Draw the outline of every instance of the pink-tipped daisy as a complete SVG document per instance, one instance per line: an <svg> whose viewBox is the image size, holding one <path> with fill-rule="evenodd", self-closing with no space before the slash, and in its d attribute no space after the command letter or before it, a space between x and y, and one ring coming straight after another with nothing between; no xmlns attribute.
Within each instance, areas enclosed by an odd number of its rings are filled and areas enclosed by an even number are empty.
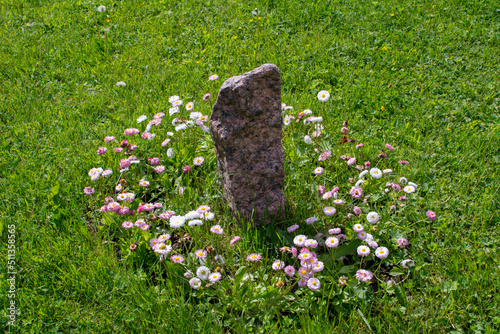
<svg viewBox="0 0 500 334"><path fill-rule="evenodd" d="M249 255L248 255L246 259L247 261L256 262L261 260L262 258L263 257L259 254L253 253Z"/></svg>
<svg viewBox="0 0 500 334"><path fill-rule="evenodd" d="M319 280L317 278L311 277L313 278L309 278L307 282L307 285L309 289L314 291L319 289L321 285Z"/></svg>
<svg viewBox="0 0 500 334"><path fill-rule="evenodd" d="M223 234L223 230L221 226L219 225L215 225L210 228L210 230L211 232L219 235Z"/></svg>

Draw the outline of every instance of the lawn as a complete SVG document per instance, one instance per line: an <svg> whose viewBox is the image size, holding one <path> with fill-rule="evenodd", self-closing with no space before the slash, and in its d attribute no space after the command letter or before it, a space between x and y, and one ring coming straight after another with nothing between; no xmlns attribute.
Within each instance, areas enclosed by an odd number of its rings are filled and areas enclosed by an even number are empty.
<svg viewBox="0 0 500 334"><path fill-rule="evenodd" d="M500 179L500 5L495 1L377 1L144 1L50 1L0 0L0 190L0 291L0 329L7 333L62 333L227 332L358 333L496 333L500 328L499 200ZM216 161L210 136L194 128L175 132L169 112L171 96L178 95L184 102L195 101L195 110L209 116L220 86L227 79L269 62L278 66L281 73L283 103L295 107L286 112L294 117L307 108L322 116L325 132L316 141L318 149L334 152L321 176L311 173L319 165L314 147L304 143L305 125L293 122L284 128L286 214L284 221L268 226L240 225L232 218L216 181ZM116 154L102 139L111 135L122 141L124 129L145 126L136 121L142 114L150 119L159 112L165 112L164 131L173 131L172 144L176 153L169 161L161 144L165 136L148 141L138 150L145 156L161 156L167 171L146 196L181 214L209 204L226 237L242 236L236 247L223 249L227 264L221 281L204 289L192 290L173 261L161 261L149 247L148 232L129 232L118 226L116 217L100 211L109 184L119 182ZM319 291L293 287L275 288L270 266L290 237L285 228L298 223L305 234L321 231L303 221L314 215L323 223L325 202L317 193L317 185L340 186L340 197L351 202L349 178L357 178L359 172L338 157L354 154L360 163L366 160L403 175L419 186L404 208L391 215L383 193L372 196L362 209L364 214L371 208L382 213L377 235L392 252L376 274L379 279L366 285L353 277L361 264L356 254L348 254L344 267L332 261ZM85 196L82 189L92 185L88 173L93 167L113 168L110 180L99 184L93 196ZM396 271L404 253L393 244L404 235L411 242L408 251L416 266L409 271ZM192 241L223 247L206 222L202 229L190 231ZM341 124L349 119L349 137L360 141L339 145ZM197 156L205 157L204 165L187 175L182 171ZM330 222L341 225L348 237L354 237L349 219L340 219L340 213ZM249 253L263 254L262 266L244 261ZM370 181L362 189L374 195L384 184ZM327 89L331 99L320 103L316 94ZM351 283L342 288L336 281L344 273ZM136 252L127 249L134 238L141 242ZM102 145L109 149L105 156L95 154ZM383 278L392 276L396 283L391 288ZM427 219L427 210L435 211L437 220ZM10 244L15 244L15 256L8 258ZM388 160L376 158L382 150L390 156ZM247 282L241 290L234 289L236 282ZM398 166L398 159L409 161L409 166ZM201 99L206 92L212 95L211 102ZM393 153L384 148L389 143L396 149ZM12 301L17 311L9 318ZM190 118L183 105L181 115ZM364 142L362 152L354 146ZM220 79L207 80L215 73Z"/></svg>

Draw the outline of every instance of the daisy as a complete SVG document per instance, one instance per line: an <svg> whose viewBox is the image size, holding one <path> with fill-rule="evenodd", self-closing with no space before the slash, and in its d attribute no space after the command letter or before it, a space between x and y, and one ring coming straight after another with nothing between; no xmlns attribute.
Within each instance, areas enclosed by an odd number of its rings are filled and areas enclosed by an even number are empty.
<svg viewBox="0 0 500 334"><path fill-rule="evenodd" d="M195 278L191 278L191 280L189 282L190 286L194 289L198 289L201 285L201 280L199 278L193 277Z"/></svg>
<svg viewBox="0 0 500 334"><path fill-rule="evenodd" d="M318 100L322 102L326 102L329 99L330 95L328 91L324 90L323 90L319 92L317 96Z"/></svg>
<svg viewBox="0 0 500 334"><path fill-rule="evenodd" d="M364 227L360 224L356 224L353 226L353 230L356 232L360 232L364 231Z"/></svg>
<svg viewBox="0 0 500 334"><path fill-rule="evenodd" d="M341 228L332 228L334 229L329 229L328 233L330 234L337 235L335 234L340 234L341 232Z"/></svg>
<svg viewBox="0 0 500 334"><path fill-rule="evenodd" d="M364 257L370 254L370 248L367 246L362 245L358 247L357 250L358 255Z"/></svg>
<svg viewBox="0 0 500 334"><path fill-rule="evenodd" d="M212 74L214 75L209 76L208 80L211 81L213 81L219 78L217 74Z"/></svg>
<svg viewBox="0 0 500 334"><path fill-rule="evenodd" d="M344 286L347 284L347 280L348 280L347 276L341 276L338 281L339 285Z"/></svg>
<svg viewBox="0 0 500 334"><path fill-rule="evenodd" d="M312 138L311 140L310 136L306 135L305 137L304 135L304 142L307 144L312 144Z"/></svg>
<svg viewBox="0 0 500 334"><path fill-rule="evenodd" d="M145 225L145 221L142 219L138 219L134 224L135 226L140 228L141 226Z"/></svg>
<svg viewBox="0 0 500 334"><path fill-rule="evenodd" d="M335 214L336 210L334 207L325 207L323 210L323 212L327 215L331 215Z"/></svg>
<svg viewBox="0 0 500 334"><path fill-rule="evenodd" d="M198 250L194 252L195 256L199 258L204 259L207 257L207 252L205 250L201 249Z"/></svg>
<svg viewBox="0 0 500 334"><path fill-rule="evenodd" d="M357 238L361 240L363 240L367 239L367 233L363 231L357 233Z"/></svg>
<svg viewBox="0 0 500 334"><path fill-rule="evenodd" d="M197 219L201 217L199 212L192 210L194 211L190 211L183 217L188 220L193 219Z"/></svg>
<svg viewBox="0 0 500 334"><path fill-rule="evenodd" d="M309 289L314 291L319 289L321 285L319 280L317 278L311 277L313 278L309 278L308 282L307 280L307 285Z"/></svg>
<svg viewBox="0 0 500 334"><path fill-rule="evenodd" d="M169 148L167 151L167 157L171 158L174 157L175 153L173 148Z"/></svg>
<svg viewBox="0 0 500 334"><path fill-rule="evenodd" d="M118 81L116 84L117 87L125 87L126 85L126 83L122 81Z"/></svg>
<svg viewBox="0 0 500 334"><path fill-rule="evenodd" d="M374 224L378 222L379 221L379 217L378 213L374 212L371 212L367 214L367 218L368 222Z"/></svg>
<svg viewBox="0 0 500 334"><path fill-rule="evenodd" d="M210 272L209 268L205 266L201 266L197 269L196 274L200 280L207 280L208 276L209 276Z"/></svg>
<svg viewBox="0 0 500 334"><path fill-rule="evenodd" d="M240 238L242 237L236 236L230 241L231 246L232 245L238 241L242 239Z"/></svg>
<svg viewBox="0 0 500 334"><path fill-rule="evenodd" d="M432 221L436 219L437 217L437 216L434 212L429 210L428 212L427 210L426 216Z"/></svg>
<svg viewBox="0 0 500 334"><path fill-rule="evenodd" d="M315 217L312 217L308 218L305 220L306 224L310 225L317 221L318 219Z"/></svg>
<svg viewBox="0 0 500 334"><path fill-rule="evenodd" d="M179 107L183 105L185 103L181 101L183 100L178 100L173 102L172 101L172 106L177 107Z"/></svg>
<svg viewBox="0 0 500 334"><path fill-rule="evenodd" d="M209 93L207 93L203 95L203 100L206 101L210 100L211 98L211 94Z"/></svg>
<svg viewBox="0 0 500 334"><path fill-rule="evenodd" d="M169 115L171 116L179 112L181 110L177 107L175 106L171 108L169 108Z"/></svg>
<svg viewBox="0 0 500 334"><path fill-rule="evenodd" d="M175 263L180 263L184 262L184 258L180 255L174 255L169 259Z"/></svg>
<svg viewBox="0 0 500 334"><path fill-rule="evenodd" d="M293 277L295 273L295 270L293 266L289 265L290 266L286 266L284 269L285 275L286 273L289 277Z"/></svg>
<svg viewBox="0 0 500 334"><path fill-rule="evenodd" d="M404 247L409 245L409 241L405 238L401 238L397 240L398 246L400 248L404 248Z"/></svg>
<svg viewBox="0 0 500 334"><path fill-rule="evenodd" d="M223 230L220 225L216 225L212 226L210 230L212 233L220 235L223 234Z"/></svg>
<svg viewBox="0 0 500 334"><path fill-rule="evenodd" d="M294 238L293 243L298 247L303 247L306 239L307 239L307 236L303 235L298 235Z"/></svg>
<svg viewBox="0 0 500 334"><path fill-rule="evenodd" d="M408 269L408 267L412 267L416 265L415 264L413 260L409 259L406 259L401 262L402 266L404 269Z"/></svg>
<svg viewBox="0 0 500 334"><path fill-rule="evenodd" d="M358 177L360 179L364 177L365 175L369 173L369 172L370 171L366 170L362 172L361 172Z"/></svg>
<svg viewBox="0 0 500 334"><path fill-rule="evenodd" d="M379 153L378 157L380 158L384 158L387 159L387 154L383 152Z"/></svg>
<svg viewBox="0 0 500 334"><path fill-rule="evenodd" d="M383 174L391 173L394 171L391 169L385 169L381 172L383 172Z"/></svg>
<svg viewBox="0 0 500 334"><path fill-rule="evenodd" d="M134 135L139 133L139 130L134 128L129 128L124 131L125 136L126 135L129 136Z"/></svg>
<svg viewBox="0 0 500 334"><path fill-rule="evenodd" d="M299 287L303 287L307 286L307 284L308 278L306 277L302 278L297 282L299 283L297 283Z"/></svg>
<svg viewBox="0 0 500 334"><path fill-rule="evenodd" d="M122 227L128 229L128 228L132 228L134 225L133 223L129 221L126 221L122 223Z"/></svg>
<svg viewBox="0 0 500 334"><path fill-rule="evenodd" d="M307 259L313 258L312 252L311 254L308 250L306 251L304 251L299 254L298 258L302 261L309 260Z"/></svg>
<svg viewBox="0 0 500 334"><path fill-rule="evenodd" d="M146 120L147 120L147 116L146 115L142 115L137 118L137 123L140 123Z"/></svg>
<svg viewBox="0 0 500 334"><path fill-rule="evenodd" d="M206 212L210 211L210 207L206 205L202 205L198 207L196 211L201 214Z"/></svg>
<svg viewBox="0 0 500 334"><path fill-rule="evenodd" d="M392 152L394 152L394 148L389 144L384 145L387 147L385 148L387 148Z"/></svg>
<svg viewBox="0 0 500 334"><path fill-rule="evenodd" d="M112 211L115 212L119 210L120 209L120 205L116 202L113 202L109 203L107 207L108 211Z"/></svg>
<svg viewBox="0 0 500 334"><path fill-rule="evenodd" d="M180 97L175 95L174 96L170 96L168 102L171 103L172 103L180 99Z"/></svg>
<svg viewBox="0 0 500 334"><path fill-rule="evenodd" d="M401 160L397 162L401 165L409 165L409 162L407 161Z"/></svg>
<svg viewBox="0 0 500 334"><path fill-rule="evenodd" d="M350 192L351 196L356 199L361 198L363 195L363 189L359 187L353 187Z"/></svg>
<svg viewBox="0 0 500 334"><path fill-rule="evenodd" d="M285 126L289 126L291 124L291 120L289 116L287 116L289 115L285 116L283 122Z"/></svg>
<svg viewBox="0 0 500 334"><path fill-rule="evenodd" d="M171 252L172 248L170 245L168 245L161 243L162 244L157 245L154 250L157 253L163 256L165 256L167 255Z"/></svg>
<svg viewBox="0 0 500 334"><path fill-rule="evenodd" d="M316 240L312 239L307 239L304 244L305 247L316 248L318 246L318 242Z"/></svg>
<svg viewBox="0 0 500 334"><path fill-rule="evenodd" d="M156 167L155 166L154 171L159 174L160 174L164 172L165 170L165 166L161 165Z"/></svg>
<svg viewBox="0 0 500 334"><path fill-rule="evenodd" d="M377 179L381 178L383 173L382 172L380 169L376 168L371 168L369 172L372 177L376 179Z"/></svg>
<svg viewBox="0 0 500 334"><path fill-rule="evenodd" d="M344 202L340 199L335 199L333 202L334 205L342 205L343 203Z"/></svg>
<svg viewBox="0 0 500 334"><path fill-rule="evenodd" d="M319 162L328 160L332 155L331 151L326 151L322 153L321 153L318 159Z"/></svg>
<svg viewBox="0 0 500 334"><path fill-rule="evenodd" d="M163 147L167 145L171 140L172 139L168 138L164 140L161 145Z"/></svg>
<svg viewBox="0 0 500 334"><path fill-rule="evenodd" d="M172 216L169 220L171 229L172 228L179 228L183 226L185 222L185 218L182 216Z"/></svg>
<svg viewBox="0 0 500 334"><path fill-rule="evenodd" d="M158 239L159 242L163 243L171 238L171 235L169 234L163 234L159 236Z"/></svg>
<svg viewBox="0 0 500 334"><path fill-rule="evenodd" d="M141 180L139 183L139 186L143 187L147 187L151 184L149 182L145 180Z"/></svg>
<svg viewBox="0 0 500 334"><path fill-rule="evenodd" d="M347 165L348 165L350 166L355 164L357 160L355 159L357 158L351 158L347 161Z"/></svg>
<svg viewBox="0 0 500 334"><path fill-rule="evenodd" d="M214 213L210 212L205 212L203 213L201 218L205 220L213 220L215 216Z"/></svg>
<svg viewBox="0 0 500 334"><path fill-rule="evenodd" d="M285 265L285 263L279 260L276 260L272 265L272 269L276 271L279 270L283 269Z"/></svg>
<svg viewBox="0 0 500 334"><path fill-rule="evenodd" d="M409 194L414 193L415 191L415 187L411 185L408 185L404 187L403 190L405 192Z"/></svg>
<svg viewBox="0 0 500 334"><path fill-rule="evenodd" d="M314 174L316 175L320 175L324 173L324 168L320 167L318 167L314 170Z"/></svg>
<svg viewBox="0 0 500 334"><path fill-rule="evenodd" d="M99 12L101 12L101 13L106 11L106 7L103 5L99 6L98 6L96 10Z"/></svg>
<svg viewBox="0 0 500 334"><path fill-rule="evenodd" d="M98 155L100 156L107 152L107 148L105 147L99 147L98 151L97 152Z"/></svg>
<svg viewBox="0 0 500 334"><path fill-rule="evenodd" d="M373 277L373 273L369 271L363 269L359 269L356 273L356 278L362 282L366 282L370 281Z"/></svg>
<svg viewBox="0 0 500 334"><path fill-rule="evenodd" d="M189 111L193 109L194 107L194 102L188 102L185 107L187 111Z"/></svg>
<svg viewBox="0 0 500 334"><path fill-rule="evenodd" d="M388 249L385 247L378 247L375 251L375 256L376 256L381 259L386 258L388 257L389 253Z"/></svg>
<svg viewBox="0 0 500 334"><path fill-rule="evenodd" d="M254 262L258 261L262 259L262 256L259 254L251 253L253 254L248 255L246 259L248 261Z"/></svg>
<svg viewBox="0 0 500 334"><path fill-rule="evenodd" d="M203 225L203 221L198 219L199 220L191 220L188 222L188 226L192 227L195 226L201 226Z"/></svg>
<svg viewBox="0 0 500 334"><path fill-rule="evenodd" d="M329 236L325 241L325 245L329 248L334 248L338 246L339 244L339 239L337 237Z"/></svg>
<svg viewBox="0 0 500 334"><path fill-rule="evenodd" d="M221 274L218 272L214 272L209 275L208 280L212 283L214 283L220 280L221 278Z"/></svg>
<svg viewBox="0 0 500 334"><path fill-rule="evenodd" d="M325 270L325 264L323 262L319 261L314 265L313 270L315 273L319 273L321 270L322 272L324 268Z"/></svg>
<svg viewBox="0 0 500 334"><path fill-rule="evenodd" d="M295 224L287 228L287 232L290 233L291 233L300 227L299 226L298 224L297 224Z"/></svg>
<svg viewBox="0 0 500 334"><path fill-rule="evenodd" d="M85 195L89 195L89 196L95 193L95 189L90 187L85 187L83 190L83 191Z"/></svg>
<svg viewBox="0 0 500 334"><path fill-rule="evenodd" d="M205 160L204 157L200 156L195 158L194 157L193 164L196 166L201 166Z"/></svg>
<svg viewBox="0 0 500 334"><path fill-rule="evenodd" d="M300 267L298 271L299 276L303 278L307 278L311 276L311 274L313 274L312 270L304 266L302 267Z"/></svg>

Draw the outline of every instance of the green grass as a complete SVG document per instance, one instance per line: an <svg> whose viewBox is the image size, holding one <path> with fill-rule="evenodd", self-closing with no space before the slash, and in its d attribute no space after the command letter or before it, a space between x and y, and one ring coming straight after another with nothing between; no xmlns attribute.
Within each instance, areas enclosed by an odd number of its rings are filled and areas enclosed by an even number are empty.
<svg viewBox="0 0 500 334"><path fill-rule="evenodd" d="M17 254L17 328L7 327L6 256L2 255L0 278L0 328L13 333L102 333L258 331L257 324L265 332L372 332L495 333L500 327L500 294L498 249L500 213L499 195L500 129L500 5L495 1L323 1L315 3L304 1L102 1L11 1L1 1L0 88L0 203L2 254L6 254L8 225L16 224ZM374 148L389 142L398 148L397 157L411 162L405 174L419 185L418 211L432 208L440 218L434 222L408 217L390 228L411 236L413 259L424 267L398 291L352 304L327 305L338 301L324 298L324 303L294 304L295 310L281 313L278 306L248 308L249 314L226 314L201 295L194 298L172 284L171 278L152 279L157 269L147 262L125 261L99 226L100 216L82 190L88 183L87 171L97 165L95 152L105 136L131 126L138 116L168 110L168 96L179 94L184 101L199 100L208 91L215 97L222 80L248 71L264 63L274 63L282 70L282 101L298 110L323 108L315 94L325 88L332 94L322 113L334 139L344 119L349 118L351 135ZM313 169L314 165L297 166L293 151L287 151L287 204L301 220L322 209L304 188L312 181L291 168ZM240 247L258 250L268 247L263 230L241 231L248 242ZM206 184L205 198L211 198L218 212L226 212L214 184ZM193 195L189 203L173 198L172 202L185 211L201 198ZM196 111L209 112L209 105L198 103ZM109 9L104 14L94 11L101 3ZM205 80L215 72L222 78L215 82ZM285 146L302 139L287 136ZM120 80L127 82L126 90L114 86Z"/></svg>

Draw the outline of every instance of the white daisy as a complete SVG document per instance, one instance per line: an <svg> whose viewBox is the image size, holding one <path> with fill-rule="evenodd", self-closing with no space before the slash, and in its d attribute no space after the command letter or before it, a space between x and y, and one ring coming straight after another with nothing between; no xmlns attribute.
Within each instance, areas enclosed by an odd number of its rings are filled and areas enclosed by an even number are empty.
<svg viewBox="0 0 500 334"><path fill-rule="evenodd" d="M329 99L330 95L328 91L324 90L323 90L318 93L317 97L321 102L325 102Z"/></svg>
<svg viewBox="0 0 500 334"><path fill-rule="evenodd" d="M183 226L185 222L185 217L181 216L174 216L169 219L170 223L170 227L173 228L179 228Z"/></svg>
<svg viewBox="0 0 500 334"><path fill-rule="evenodd" d="M368 222L372 223L373 224L377 223L379 220L379 216L377 212L370 212L367 214L367 218Z"/></svg>
<svg viewBox="0 0 500 334"><path fill-rule="evenodd" d="M383 173L382 172L380 169L376 168L372 168L371 170L370 168L370 174L373 178L377 179L381 178Z"/></svg>
<svg viewBox="0 0 500 334"><path fill-rule="evenodd" d="M185 107L187 111L189 111L193 109L194 107L194 102L188 102Z"/></svg>
<svg viewBox="0 0 500 334"><path fill-rule="evenodd" d="M146 115L142 115L137 118L137 123L140 123L146 120L147 120L147 116Z"/></svg>
<svg viewBox="0 0 500 334"><path fill-rule="evenodd" d="M201 266L197 269L196 274L200 280L207 280L208 276L209 276L210 272L209 268L205 266Z"/></svg>

